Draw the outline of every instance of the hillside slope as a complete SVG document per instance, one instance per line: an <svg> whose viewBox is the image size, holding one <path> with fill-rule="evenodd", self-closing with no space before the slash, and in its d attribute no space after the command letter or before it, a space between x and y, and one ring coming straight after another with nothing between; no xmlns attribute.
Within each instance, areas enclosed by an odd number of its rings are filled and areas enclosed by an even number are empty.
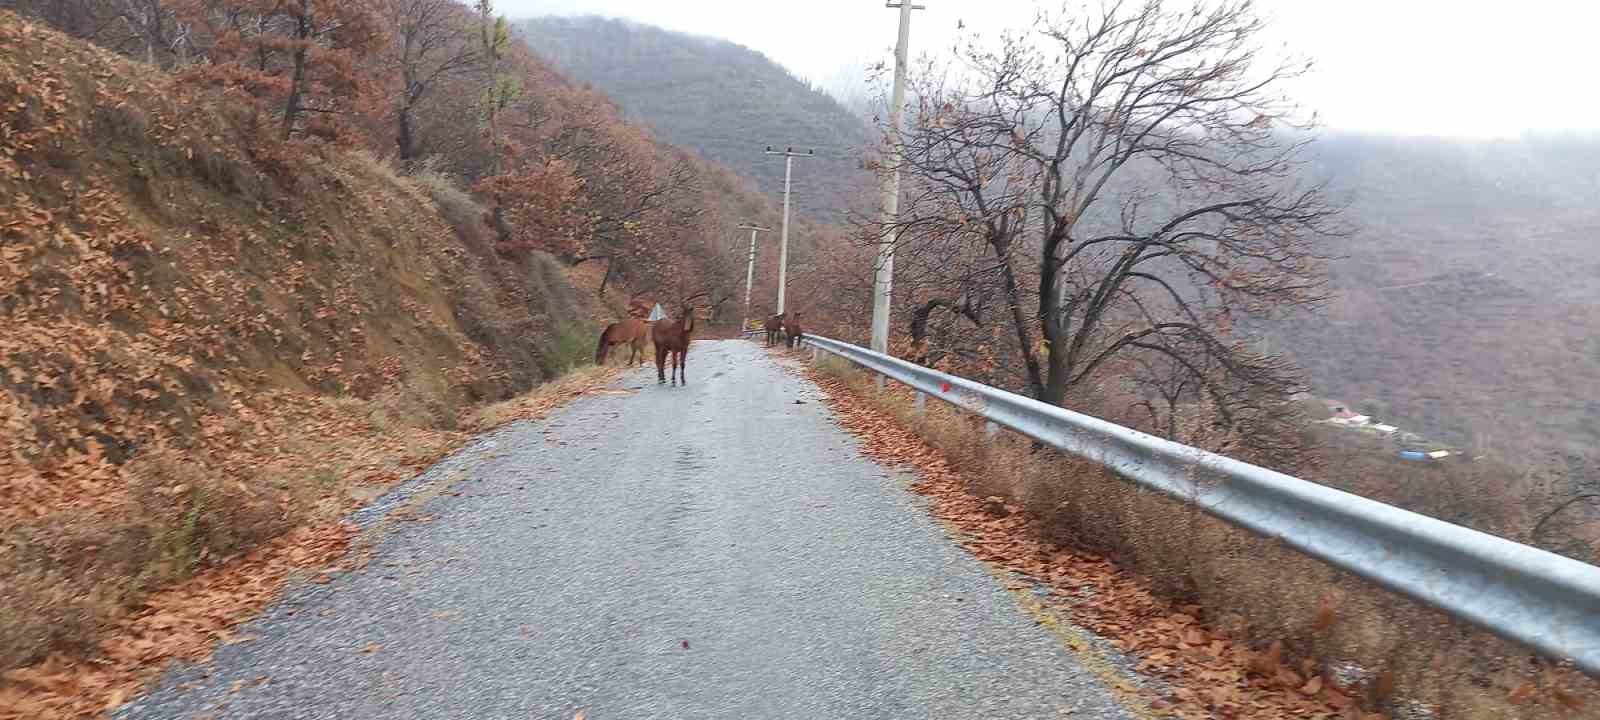
<svg viewBox="0 0 1600 720"><path fill-rule="evenodd" d="M1521 463L1550 463L1555 456L1590 455L1600 442L1600 339L1600 191L1600 142L1564 139L1476 142L1332 135L1314 146L1312 173L1330 180L1334 191L1350 198L1349 217L1360 230L1336 249L1341 258L1330 264L1333 298L1322 317L1276 329L1274 336L1309 372L1316 390L1442 440L1500 454Z"/></svg>
<svg viewBox="0 0 1600 720"><path fill-rule="evenodd" d="M670 143L696 150L705 157L756 180L769 197L781 197L784 178L784 159L764 154L765 145L817 150L818 159L795 160L792 199L797 208L825 222L837 222L839 212L854 207L872 208L872 175L860 169L859 150L872 148L878 139L872 129L824 92L809 86L760 53L727 41L692 36L627 21L590 17L543 17L519 22L518 27L535 52L575 79L591 84L623 107L629 117L648 123Z"/></svg>
<svg viewBox="0 0 1600 720"><path fill-rule="evenodd" d="M365 154L309 143L262 141L243 105L225 96L186 90L163 74L0 11L0 365L0 428L0 669L89 641L95 625L151 587L237 553L309 517L346 504L362 488L343 485L342 471L378 488L440 448L438 434L455 428L461 408L474 401L506 398L564 369L563 329L598 315L552 260L536 252L505 260L479 235L484 211L443 180L402 180ZM342 443L356 435L386 439L390 452L352 455ZM587 326L581 349L592 352Z"/></svg>

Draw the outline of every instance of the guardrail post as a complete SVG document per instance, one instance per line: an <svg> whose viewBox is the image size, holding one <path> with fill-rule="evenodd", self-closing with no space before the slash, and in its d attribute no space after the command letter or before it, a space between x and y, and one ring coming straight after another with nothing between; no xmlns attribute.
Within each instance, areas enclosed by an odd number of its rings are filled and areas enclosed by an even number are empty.
<svg viewBox="0 0 1600 720"><path fill-rule="evenodd" d="M877 391L880 393L884 391L886 377L880 373L875 373L875 382Z"/></svg>
<svg viewBox="0 0 1600 720"><path fill-rule="evenodd" d="M986 421L984 429L985 439L988 441L993 441L1000 431L1000 426L993 421Z"/></svg>
<svg viewBox="0 0 1600 720"><path fill-rule="evenodd" d="M814 364L818 360L819 352L817 346L813 344L811 347L811 360Z"/></svg>
<svg viewBox="0 0 1600 720"><path fill-rule="evenodd" d="M926 394L920 390L915 393L915 411L919 416L923 414L925 410Z"/></svg>

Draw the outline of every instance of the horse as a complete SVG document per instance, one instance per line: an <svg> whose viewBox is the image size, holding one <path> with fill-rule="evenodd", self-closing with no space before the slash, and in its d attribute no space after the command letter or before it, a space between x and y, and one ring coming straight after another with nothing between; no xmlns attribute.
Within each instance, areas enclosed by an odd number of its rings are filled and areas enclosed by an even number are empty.
<svg viewBox="0 0 1600 720"><path fill-rule="evenodd" d="M644 359L643 347L649 331L647 322L637 318L630 318L608 325L601 334L595 356L595 365L604 365L612 347L624 343L630 343L631 349L628 361L629 366L633 366L636 360L641 366Z"/></svg>
<svg viewBox="0 0 1600 720"><path fill-rule="evenodd" d="M764 324L764 328L766 335L766 340L765 345L769 347L778 343L781 336L784 322L785 314L780 313L767 318Z"/></svg>
<svg viewBox="0 0 1600 720"><path fill-rule="evenodd" d="M786 346L791 349L799 347L803 339L803 329L800 320L800 313L796 312L793 316L784 320L783 325L783 329L786 336Z"/></svg>
<svg viewBox="0 0 1600 720"><path fill-rule="evenodd" d="M686 386L686 354L695 325L695 309L692 304L684 303L681 315L677 320L666 318L655 321L651 329L651 335L655 348L658 373L658 384L667 384L665 367L670 357L673 361L673 386L682 382Z"/></svg>

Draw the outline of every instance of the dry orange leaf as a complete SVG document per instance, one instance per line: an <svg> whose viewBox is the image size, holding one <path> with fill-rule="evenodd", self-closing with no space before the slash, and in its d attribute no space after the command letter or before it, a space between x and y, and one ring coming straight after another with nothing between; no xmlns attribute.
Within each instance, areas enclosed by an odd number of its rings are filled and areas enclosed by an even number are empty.
<svg viewBox="0 0 1600 720"><path fill-rule="evenodd" d="M1532 680L1526 680L1512 689L1508 694L1508 700L1514 703L1519 704L1523 703L1532 698L1537 688L1536 683Z"/></svg>
<svg viewBox="0 0 1600 720"><path fill-rule="evenodd" d="M1377 681L1374 687L1374 691L1378 698L1382 699L1386 699L1393 695L1396 679L1394 673L1386 669L1379 674Z"/></svg>
<svg viewBox="0 0 1600 720"><path fill-rule="evenodd" d="M1558 702L1566 708L1570 710L1578 710L1582 708L1584 703L1581 698L1559 687L1552 689L1552 693Z"/></svg>
<svg viewBox="0 0 1600 720"><path fill-rule="evenodd" d="M1275 676L1283 655L1283 644L1280 640L1273 642L1265 653L1258 653L1253 656L1249 664L1249 669L1259 675L1269 677Z"/></svg>
<svg viewBox="0 0 1600 720"><path fill-rule="evenodd" d="M1319 635L1327 632L1333 625L1336 619L1336 615L1332 597L1327 597L1322 600L1318 608L1313 625L1313 632Z"/></svg>

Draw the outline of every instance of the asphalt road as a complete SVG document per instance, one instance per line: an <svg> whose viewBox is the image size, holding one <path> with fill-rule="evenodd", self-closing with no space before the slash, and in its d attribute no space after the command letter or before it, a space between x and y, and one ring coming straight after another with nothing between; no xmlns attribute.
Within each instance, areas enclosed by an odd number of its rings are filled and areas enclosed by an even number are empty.
<svg viewBox="0 0 1600 720"><path fill-rule="evenodd" d="M581 710L589 720L660 718L1120 718L1129 716L1059 642L1026 615L988 569L956 546L902 482L857 452L856 441L833 423L813 384L782 371L754 342L698 341L690 350L687 388L657 387L653 367L630 374L614 387L637 392L585 396L539 423L518 424L481 440L357 516L370 525L410 498L428 522L396 522L378 541L372 562L327 584L304 584L242 632L260 639L219 648L211 662L171 672L152 693L118 710L118 718L572 718Z"/></svg>

